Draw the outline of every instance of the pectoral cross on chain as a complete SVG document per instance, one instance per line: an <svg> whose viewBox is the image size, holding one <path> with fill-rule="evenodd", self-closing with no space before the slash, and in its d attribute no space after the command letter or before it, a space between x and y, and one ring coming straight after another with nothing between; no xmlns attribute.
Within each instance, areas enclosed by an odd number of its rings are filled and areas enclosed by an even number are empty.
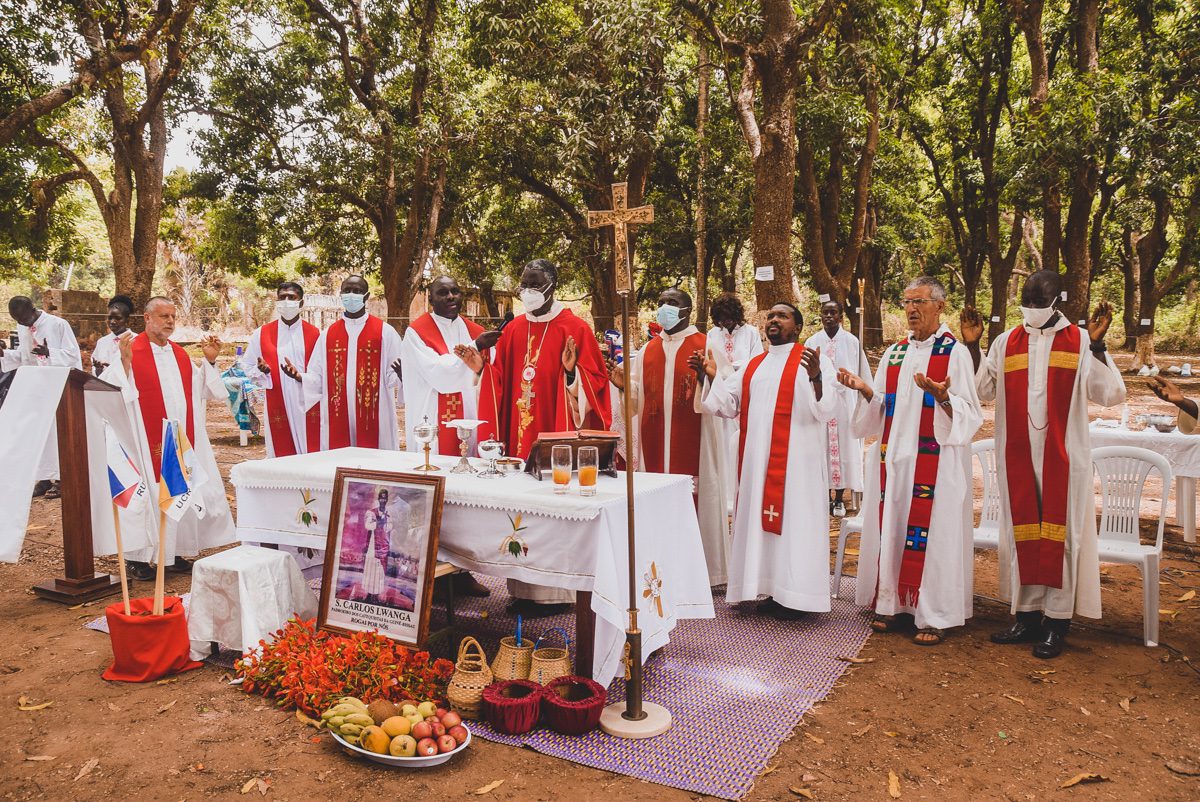
<svg viewBox="0 0 1200 802"><path fill-rule="evenodd" d="M650 205L632 208L627 207L627 183L613 183L612 190L613 205L611 210L588 211L588 228L612 226L614 239L614 265L616 273L616 288L618 293L625 294L632 290L631 273L629 259L627 225L654 222L654 208Z"/></svg>

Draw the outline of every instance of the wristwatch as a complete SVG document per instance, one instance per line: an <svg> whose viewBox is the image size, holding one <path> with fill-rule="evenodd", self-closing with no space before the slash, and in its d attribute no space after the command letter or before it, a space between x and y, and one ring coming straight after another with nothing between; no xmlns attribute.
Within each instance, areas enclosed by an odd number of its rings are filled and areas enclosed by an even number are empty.
<svg viewBox="0 0 1200 802"><path fill-rule="evenodd" d="M940 406L948 409L952 407L952 399L948 397L948 398L942 401L938 402Z"/></svg>
<svg viewBox="0 0 1200 802"><path fill-rule="evenodd" d="M820 373L815 376L810 376L810 382L815 383L822 383L822 377Z"/></svg>

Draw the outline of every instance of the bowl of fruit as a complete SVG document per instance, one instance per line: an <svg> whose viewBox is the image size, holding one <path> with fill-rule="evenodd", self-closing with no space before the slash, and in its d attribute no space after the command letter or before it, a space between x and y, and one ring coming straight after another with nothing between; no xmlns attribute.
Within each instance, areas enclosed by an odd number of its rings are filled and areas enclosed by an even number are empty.
<svg viewBox="0 0 1200 802"><path fill-rule="evenodd" d="M353 697L344 697L322 715L322 719L335 739L350 753L384 765L412 768L427 768L445 763L469 747L471 734L459 715L430 701L419 702L410 700L395 704L385 700L377 700L368 705Z"/></svg>

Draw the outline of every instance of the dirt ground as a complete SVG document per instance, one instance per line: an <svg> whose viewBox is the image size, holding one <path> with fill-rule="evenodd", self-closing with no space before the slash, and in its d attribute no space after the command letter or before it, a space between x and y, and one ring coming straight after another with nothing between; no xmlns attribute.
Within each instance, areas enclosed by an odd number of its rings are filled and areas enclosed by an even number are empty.
<svg viewBox="0 0 1200 802"><path fill-rule="evenodd" d="M1161 648L1141 646L1141 585L1136 568L1103 567L1104 621L1072 631L1068 652L1054 662L1037 661L1025 647L994 647L987 635L1007 625L1007 610L997 602L995 553L977 554L975 618L938 648L917 647L905 635L873 635L844 680L783 745L747 799L819 799L889 799L889 772L896 775L901 799L1117 799L1194 800L1200 798L1200 630L1200 598L1180 600L1189 590L1200 590L1198 556L1171 521L1161 580ZM62 570L59 502L36 500L21 563L0 566L0 696L9 714L0 721L0 799L164 800L253 798L261 791L275 800L353 799L401 795L405 798L462 797L495 780L505 781L484 798L507 800L697 799L701 797L477 739L466 755L443 768L421 773L396 772L351 760L296 719L227 685L225 672L210 666L155 685L108 684L99 677L111 658L108 639L81 626L102 612L103 601L76 610L34 598L29 586ZM214 442L223 471L239 461L263 455L261 443L242 450L227 410L211 406ZM1132 411L1168 411L1134 378L1130 378ZM1101 774L1105 781L1059 789L1078 774ZM53 705L35 711L18 711L20 698ZM1147 501L1144 529L1151 532L1150 503L1157 505L1157 489ZM168 590L185 592L188 578L175 576ZM1200 396L1200 379L1184 384L1191 397ZM101 569L116 570L111 560L99 560ZM135 591L149 594L150 583L140 583ZM248 781L264 780L242 795Z"/></svg>

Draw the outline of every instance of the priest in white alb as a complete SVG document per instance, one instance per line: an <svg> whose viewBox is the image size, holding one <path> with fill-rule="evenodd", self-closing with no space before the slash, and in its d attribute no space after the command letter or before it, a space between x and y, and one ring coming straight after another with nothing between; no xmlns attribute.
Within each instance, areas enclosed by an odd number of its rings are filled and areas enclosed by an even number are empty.
<svg viewBox="0 0 1200 802"><path fill-rule="evenodd" d="M120 362L110 365L99 378L122 388L126 408L138 440L136 459L141 476L153 487L160 478L163 420L176 420L194 449L194 462L189 468L193 506L179 521L166 517L165 554L155 554L156 548L129 554L128 570L134 578L148 580L155 576L148 562L160 560L169 571L190 572L192 559L201 551L235 541L236 535L225 488L206 430L206 401L227 399L227 392L214 364L221 345L214 337L201 341L204 358L196 365L179 345L169 339L175 328L175 305L165 297L153 297L145 305L145 330L137 336L128 331L119 342ZM145 523L151 543L159 543L159 521L154 504L146 505Z"/></svg>
<svg viewBox="0 0 1200 802"><path fill-rule="evenodd" d="M738 450L738 485L726 600L732 603L768 597L758 605L758 611L785 620L797 620L809 612L827 612L831 609L829 577L829 523L826 504L826 465L813 457L823 449L824 426L834 413L833 394L827 391L837 379L831 362L817 350L807 349L797 342L803 318L793 305L780 302L768 311L766 329L770 350L750 360L743 370L719 380L716 361L708 355L700 366L709 383L701 403L706 411L723 418L740 418L741 434Z"/></svg>
<svg viewBox="0 0 1200 802"><path fill-rule="evenodd" d="M8 303L9 315L18 323L18 348L6 350L0 341L0 369L8 371L24 366L56 366L82 369L80 348L70 324L61 318L36 308L31 299L24 296L14 296ZM40 456L33 497L60 498L57 426L56 422L51 427L45 446ZM45 408L48 415L56 415L57 404Z"/></svg>
<svg viewBox="0 0 1200 802"><path fill-rule="evenodd" d="M718 378L724 378L743 368L750 360L764 351L761 335L757 327L746 322L744 306L735 293L726 292L716 297L709 306L709 314L714 324L707 334L707 351L717 365ZM725 450L725 463L728 467L724 474L726 503L728 511L732 514L736 490L737 479L736 472L737 446L739 439L738 419L734 418L718 420L723 432L722 440Z"/></svg>
<svg viewBox="0 0 1200 802"><path fill-rule="evenodd" d="M291 363L300 373L304 372L320 338L320 330L314 325L301 319L304 290L298 283L289 281L278 285L276 305L277 317L252 333L242 360L242 367L247 376L265 391L266 451L268 457L280 457L319 451L321 436L321 414L317 405L307 406L302 382L285 375L281 366Z"/></svg>
<svg viewBox="0 0 1200 802"><path fill-rule="evenodd" d="M650 340L631 364L633 403L637 418L640 470L658 473L684 474L693 477L693 488L710 585L726 584L729 543L723 479L724 461L721 419L701 413L698 377L691 366L697 360L702 360L707 338L691 324L692 298L681 289L673 288L661 292L656 318L663 330ZM623 391L624 377L623 366L613 365L610 369L610 381L618 393Z"/></svg>
<svg viewBox="0 0 1200 802"><path fill-rule="evenodd" d="M454 351L457 346L466 345L483 352L495 345L500 336L498 331L485 331L483 327L460 314L464 295L456 280L448 276L441 276L430 282L428 296L432 311L414 319L406 332L401 349L403 372L405 379L406 449L417 452L421 447L414 436L412 429L426 420L437 428L437 435L431 446L432 453L452 456L461 453L457 430L444 425L455 419L478 419L477 375ZM474 432L468 446L468 453L474 454L476 438Z"/></svg>
<svg viewBox="0 0 1200 802"><path fill-rule="evenodd" d="M114 295L108 303L106 321L110 332L97 339L91 354L91 367L94 374L98 376L111 365L120 361L118 342L120 338L129 328L129 319L135 310L132 299L124 295Z"/></svg>
<svg viewBox="0 0 1200 802"><path fill-rule="evenodd" d="M995 400L995 442L1000 505L999 567L1001 597L1009 601L1016 620L1009 629L992 635L991 641L1002 644L1032 644L1032 655L1047 660L1061 655L1072 616L1077 613L1090 618L1101 618L1100 576L1088 407L1089 401L1109 408L1124 401L1127 393L1119 370L1107 354L1104 338L1113 318L1110 305L1102 301L1087 322L1086 333L1055 308L1062 291L1062 278L1056 271L1044 270L1030 274L1021 291L1022 324L998 336L990 345L985 359L979 349L984 324L977 311L967 306L961 315L962 336L976 363L976 387L982 400Z"/></svg>
<svg viewBox="0 0 1200 802"><path fill-rule="evenodd" d="M826 453L829 465L829 486L835 495L829 511L833 517L842 518L846 517L845 492L863 493L863 441L851 434L851 420L856 406L857 394L838 383L832 390L837 404L836 414L826 425ZM819 307L822 328L809 337L805 344L809 348L817 348L832 361L836 370L845 369L861 376L870 375L870 367L859 340L854 334L842 327L844 314L842 305L834 300L827 300Z"/></svg>
<svg viewBox="0 0 1200 802"><path fill-rule="evenodd" d="M845 368L838 373L839 382L860 394L852 426L855 437L877 438L869 455L856 598L858 604L871 607L877 615L871 626L880 633L897 629L911 617L917 629L913 642L926 646L942 643L946 629L963 625L973 612L973 509L971 441L982 421L970 355L941 321L946 289L935 279L924 275L910 282L904 292L903 306L911 334L886 350L871 383Z"/></svg>
<svg viewBox="0 0 1200 802"><path fill-rule="evenodd" d="M380 318L367 313L366 302L370 294L365 278L355 275L345 279L339 287L344 316L321 333L303 374L298 366L285 359L281 370L286 376L303 381L306 407L321 406L321 450L354 447L399 450L396 404L403 403L403 387L401 379L401 337L397 331Z"/></svg>

